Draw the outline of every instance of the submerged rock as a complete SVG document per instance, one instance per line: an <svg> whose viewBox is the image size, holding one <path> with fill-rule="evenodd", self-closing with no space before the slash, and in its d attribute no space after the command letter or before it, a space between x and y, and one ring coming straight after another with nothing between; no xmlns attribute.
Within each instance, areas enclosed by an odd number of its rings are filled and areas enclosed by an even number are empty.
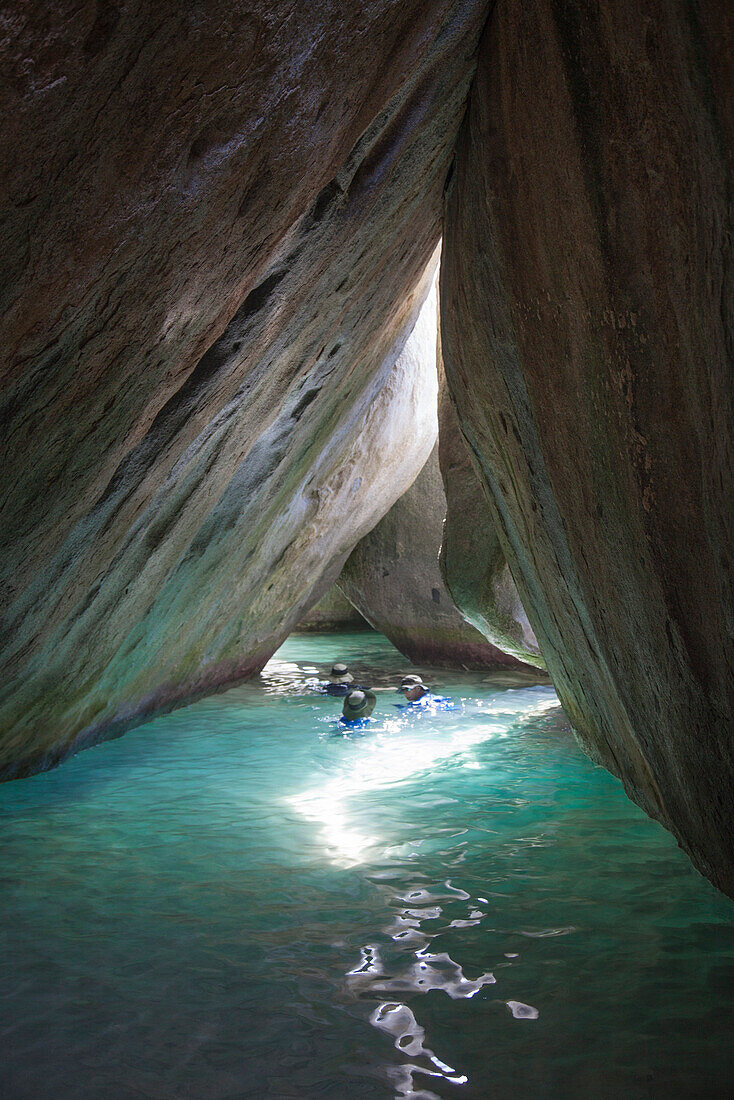
<svg viewBox="0 0 734 1100"><path fill-rule="evenodd" d="M734 896L734 605L732 599L734 424L731 381L734 322L731 201L734 123L730 4L714 3L695 7L626 0L555 3L498 2L487 29L448 197L442 272L443 347L450 390L490 503L483 525L497 532L563 706L587 751L621 778L630 795L674 832L697 866L721 889Z"/></svg>
<svg viewBox="0 0 734 1100"><path fill-rule="evenodd" d="M434 443L416 428L415 366L395 365L427 290L423 273L439 238L443 189L471 75L486 4L468 2L301 6L270 1L239 9L185 7L165 2L145 8L57 4L9 23L1 48L7 95L2 122L3 278L0 282L0 414L4 423L1 508L0 775L10 776L48 765L69 750L198 694L234 682L260 668L306 607L331 584L352 544L394 500L369 481L386 459L385 477L402 493Z"/></svg>

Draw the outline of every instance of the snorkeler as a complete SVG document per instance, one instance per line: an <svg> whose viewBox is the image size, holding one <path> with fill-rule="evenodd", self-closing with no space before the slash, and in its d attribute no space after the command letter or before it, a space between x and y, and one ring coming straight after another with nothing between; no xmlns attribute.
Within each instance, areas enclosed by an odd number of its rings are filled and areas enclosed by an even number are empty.
<svg viewBox="0 0 734 1100"><path fill-rule="evenodd" d="M349 691L344 700L341 721L349 725L370 717L376 703L376 695L370 690L353 689Z"/></svg>

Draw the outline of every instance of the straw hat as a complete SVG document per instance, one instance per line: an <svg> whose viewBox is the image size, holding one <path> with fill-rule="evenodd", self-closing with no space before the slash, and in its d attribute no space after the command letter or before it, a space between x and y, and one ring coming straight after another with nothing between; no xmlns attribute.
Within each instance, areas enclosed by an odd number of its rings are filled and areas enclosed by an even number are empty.
<svg viewBox="0 0 734 1100"><path fill-rule="evenodd" d="M339 662L332 666L330 677L331 682L336 683L346 683L353 682L353 676L348 672L348 668L346 664Z"/></svg>

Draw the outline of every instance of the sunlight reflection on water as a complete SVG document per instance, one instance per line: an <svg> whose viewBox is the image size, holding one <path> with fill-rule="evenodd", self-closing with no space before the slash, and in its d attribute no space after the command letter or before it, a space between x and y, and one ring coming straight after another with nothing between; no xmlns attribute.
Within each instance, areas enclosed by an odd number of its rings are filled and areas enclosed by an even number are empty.
<svg viewBox="0 0 734 1100"><path fill-rule="evenodd" d="M405 720L387 720L363 737L340 773L288 800L304 817L321 824L325 848L330 858L347 867L365 861L367 854L381 845L378 837L361 835L350 823L349 802L358 796L393 786L428 770L447 758L465 753L472 747L501 732L501 727L487 723L475 723L470 727L442 738L436 736L434 731L410 728Z"/></svg>
<svg viewBox="0 0 734 1100"><path fill-rule="evenodd" d="M1 934L7 966L0 969L0 1096L31 1100L50 1093L61 1100L195 1097L425 1098L484 1100L489 1095L568 1100L642 1100L728 1094L734 1066L731 1043L734 928L731 905L696 875L672 838L626 799L618 783L581 754L569 733L552 689L525 676L420 671L435 693L452 697L454 709L405 708L394 687L409 666L383 638L365 634L291 638L257 681L195 704L76 757L58 770L0 788L3 843ZM378 701L372 721L355 733L338 725L342 702L319 693L318 682L338 658L351 663L356 681L373 685Z"/></svg>

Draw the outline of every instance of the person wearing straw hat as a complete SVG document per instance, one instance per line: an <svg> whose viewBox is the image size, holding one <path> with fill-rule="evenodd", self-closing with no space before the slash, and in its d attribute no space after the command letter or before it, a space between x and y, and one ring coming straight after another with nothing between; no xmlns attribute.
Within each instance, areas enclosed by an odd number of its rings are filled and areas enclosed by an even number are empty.
<svg viewBox="0 0 734 1100"><path fill-rule="evenodd" d="M341 721L347 724L353 724L370 717L376 703L376 696L371 690L351 689L344 699Z"/></svg>
<svg viewBox="0 0 734 1100"><path fill-rule="evenodd" d="M337 662L332 667L329 679L324 688L325 692L330 695L339 697L346 696L351 689L356 686L346 664L342 662Z"/></svg>

